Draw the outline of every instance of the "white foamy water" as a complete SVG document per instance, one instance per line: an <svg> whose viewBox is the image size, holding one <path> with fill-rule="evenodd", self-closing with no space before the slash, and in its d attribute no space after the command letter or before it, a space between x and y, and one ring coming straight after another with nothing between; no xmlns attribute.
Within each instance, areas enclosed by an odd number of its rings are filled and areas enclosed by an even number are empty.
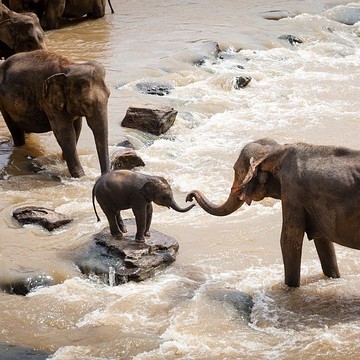
<svg viewBox="0 0 360 360"><path fill-rule="evenodd" d="M1 244L0 261L1 278L10 278L17 272L41 272L52 275L58 285L41 289L23 298L0 293L2 308L0 342L31 347L52 353L55 360L169 359L357 359L360 350L357 339L360 328L359 286L360 282L359 251L336 247L342 277L336 280L323 278L313 243L305 240L302 264L302 283L300 289L289 289L283 285L283 268L279 240L281 228L281 203L270 199L247 206L224 218L211 217L198 207L183 215L156 205L152 227L178 239L181 249L174 264L147 281L110 287L94 279L84 279L70 260L72 254L94 233L107 226L105 215L100 213L102 221L97 224L91 204L91 189L100 172L91 131L84 124L78 148L87 175L81 179L70 179L52 134L33 135L25 149L16 150L0 184L2 195L0 214ZM212 201L220 203L226 199L232 183L233 173L232 166L246 142L269 136L281 143L302 141L311 143L343 145L359 149L360 23L346 25L335 20L336 16L349 19L349 9L359 9L359 2L335 1L259 1L169 1L165 3L136 1L119 3L112 0L116 13L96 21L85 22L47 33L49 49L79 60L97 60L104 64L111 93L109 104L110 153L117 153L115 144L125 139L131 140L147 166L139 171L163 176L169 180L179 205L183 205L187 191L194 189L202 190ZM179 112L175 124L165 135L157 137L122 128L120 124L128 106L141 103L172 106ZM73 223L51 234L35 226L20 228L11 218L11 210L24 205L46 206L75 218ZM172 84L175 88L168 96L158 97L139 93L135 84L149 81ZM36 175L27 170L29 154L37 157L46 170ZM277 21L265 20L262 13L280 9L293 16ZM252 298L253 310L245 316L239 298L244 294ZM252 76L247 88L236 90L233 85L237 76ZM296 35L304 43L292 45L286 40L278 39L282 35ZM0 125L0 135L8 135L5 125ZM214 54L216 41L221 49L219 57ZM200 60L204 60L201 66L194 65Z"/></svg>

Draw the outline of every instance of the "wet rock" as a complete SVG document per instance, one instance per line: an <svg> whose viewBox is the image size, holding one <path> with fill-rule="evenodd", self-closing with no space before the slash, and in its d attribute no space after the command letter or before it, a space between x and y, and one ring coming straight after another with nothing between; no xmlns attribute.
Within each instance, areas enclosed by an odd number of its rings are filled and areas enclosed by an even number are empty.
<svg viewBox="0 0 360 360"><path fill-rule="evenodd" d="M112 162L111 165L112 170L119 170L123 169L130 170L137 167L141 167L145 166L145 164L142 159L138 156L134 150L130 149L125 149L116 153Z"/></svg>
<svg viewBox="0 0 360 360"><path fill-rule="evenodd" d="M285 10L272 10L270 11L262 12L261 14L263 18L267 19L268 20L272 20L277 21L284 18L292 17L295 15Z"/></svg>
<svg viewBox="0 0 360 360"><path fill-rule="evenodd" d="M133 144L127 139L124 140L116 144L115 146L120 147L122 147L130 149L135 150L135 148Z"/></svg>
<svg viewBox="0 0 360 360"><path fill-rule="evenodd" d="M171 91L174 90L174 86L171 84L166 83L162 84L157 83L153 82L146 82L144 83L140 83L136 84L136 89L142 93L150 95L153 95L162 96L170 94Z"/></svg>
<svg viewBox="0 0 360 360"><path fill-rule="evenodd" d="M157 107L150 105L143 106L133 106L129 107L123 120L121 124L123 127L127 127L137 129L143 131L148 132L155 135L160 135L166 132L174 123L178 112L170 107Z"/></svg>
<svg viewBox="0 0 360 360"><path fill-rule="evenodd" d="M290 44L294 46L295 44L299 44L304 42L299 38L293 35L282 35L278 37L280 38L279 39L288 41Z"/></svg>
<svg viewBox="0 0 360 360"><path fill-rule="evenodd" d="M10 155L12 154L13 150L13 145L11 139L8 137L6 137L0 136L0 174L2 173L4 168L5 168L9 161Z"/></svg>
<svg viewBox="0 0 360 360"><path fill-rule="evenodd" d="M0 344L0 359L3 360L45 360L49 358L50 358L51 354L36 350L20 346L4 344Z"/></svg>
<svg viewBox="0 0 360 360"><path fill-rule="evenodd" d="M53 210L41 207L28 206L19 208L13 211L12 215L19 223L23 225L28 224L36 224L41 226L51 231L64 225L69 223L73 220L68 217Z"/></svg>
<svg viewBox="0 0 360 360"><path fill-rule="evenodd" d="M129 231L120 239L112 237L107 227L100 233L94 235L85 249L81 249L74 259L75 263L79 268L83 274L90 276L94 274L104 282L111 285L117 285L131 281L141 281L153 276L156 271L170 265L174 262L179 248L179 244L175 239L155 230L151 230L151 237L147 238L145 242L139 242L134 240L136 231L135 221L128 219L124 221Z"/></svg>
<svg viewBox="0 0 360 360"><path fill-rule="evenodd" d="M246 87L250 82L252 78L250 77L252 76L239 76L235 78L234 88L237 89L241 89Z"/></svg>
<svg viewBox="0 0 360 360"><path fill-rule="evenodd" d="M219 301L225 303L234 307L241 318L248 323L251 322L251 315L252 309L254 304L252 298L249 294L237 290L219 289L209 289L206 293L208 297L214 300Z"/></svg>
<svg viewBox="0 0 360 360"><path fill-rule="evenodd" d="M328 10L324 12L324 14L328 19L333 20L346 25L353 25L358 22L360 22L360 4L356 4L355 3L351 4L345 5L340 5Z"/></svg>
<svg viewBox="0 0 360 360"><path fill-rule="evenodd" d="M19 273L15 278L8 281L1 280L0 285L0 289L4 292L11 294L20 295L24 296L34 290L42 287L46 287L54 285L54 280L51 276L43 274L23 274Z"/></svg>
<svg viewBox="0 0 360 360"><path fill-rule="evenodd" d="M193 64L198 67L204 66L206 62L210 60L211 61L216 61L218 58L221 51L220 47L218 43L213 41L206 41L205 43L201 43L201 50L206 52L209 54L199 56L195 59L193 60Z"/></svg>

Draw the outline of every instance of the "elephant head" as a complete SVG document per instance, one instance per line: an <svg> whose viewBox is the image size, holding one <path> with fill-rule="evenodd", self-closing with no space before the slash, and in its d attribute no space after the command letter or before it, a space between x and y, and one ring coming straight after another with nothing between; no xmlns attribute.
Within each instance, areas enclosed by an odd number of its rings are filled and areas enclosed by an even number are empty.
<svg viewBox="0 0 360 360"><path fill-rule="evenodd" d="M31 13L18 14L6 8L4 5L0 4L0 57L6 58L16 53L37 50L42 49L46 49L45 40L45 36L38 19L35 14Z"/></svg>
<svg viewBox="0 0 360 360"><path fill-rule="evenodd" d="M107 105L110 92L104 81L105 77L105 71L102 65L96 62L88 62L79 64L72 64L66 67L66 72L52 75L45 80L43 87L42 104L50 120L52 129L59 142L59 136L61 139L62 128L73 126L69 121L69 117L73 121L82 117L86 117L87 123L93 132L102 175L110 170L109 164L108 143L108 120ZM75 177L83 175L83 171L81 167L80 163L70 164L65 153L64 153L71 175ZM76 134L76 142L79 135L80 128ZM74 154L69 154L71 160Z"/></svg>
<svg viewBox="0 0 360 360"><path fill-rule="evenodd" d="M140 190L140 192L149 202L152 201L157 205L164 206L168 208L172 208L174 210L178 212L187 212L192 209L196 205L192 204L185 208L181 208L175 201L172 192L171 188L167 180L161 177L153 177L152 179L144 184Z"/></svg>
<svg viewBox="0 0 360 360"><path fill-rule="evenodd" d="M274 141L269 139L263 139L247 144L242 150L239 157L234 165L234 180L228 198L223 204L219 205L214 204L207 199L201 191L195 190L188 193L185 201L192 201L194 197L199 205L207 212L212 215L219 216L226 216L232 213L241 207L245 201L249 206L253 200L259 201L267 197L272 197L278 199L281 197L281 185L276 173L277 168L278 168L285 153L285 147L280 145Z"/></svg>

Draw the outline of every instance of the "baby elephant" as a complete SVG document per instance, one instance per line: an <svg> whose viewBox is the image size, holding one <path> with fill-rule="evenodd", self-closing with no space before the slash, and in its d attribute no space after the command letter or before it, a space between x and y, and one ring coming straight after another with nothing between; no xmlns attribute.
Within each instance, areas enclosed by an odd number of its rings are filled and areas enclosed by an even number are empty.
<svg viewBox="0 0 360 360"><path fill-rule="evenodd" d="M127 231L119 211L131 208L135 217L137 229L135 239L139 241L144 241L146 236L150 236L149 231L153 212L152 201L158 205L165 206L179 212L187 212L195 206L195 203L185 208L180 208L175 201L169 184L164 178L156 176L152 176L135 172L128 170L117 170L102 175L96 182L93 188L92 197L93 205L98 221L100 220L96 210L94 198L96 198L107 218L109 223L110 231L113 236L120 236Z"/></svg>

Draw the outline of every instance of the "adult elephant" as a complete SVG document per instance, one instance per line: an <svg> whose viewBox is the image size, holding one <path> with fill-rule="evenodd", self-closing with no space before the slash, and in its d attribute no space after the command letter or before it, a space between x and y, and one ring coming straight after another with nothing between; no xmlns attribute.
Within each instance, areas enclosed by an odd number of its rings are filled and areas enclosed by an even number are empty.
<svg viewBox="0 0 360 360"><path fill-rule="evenodd" d="M42 49L46 49L44 32L40 25L38 18L32 13L27 13L19 14L8 9L5 5L0 3L0 57L5 59L16 53Z"/></svg>
<svg viewBox="0 0 360 360"><path fill-rule="evenodd" d="M108 124L107 105L110 92L104 82L105 71L102 65L96 62L75 63L63 56L40 50L16 54L9 58L0 65L0 110L12 136L15 146L25 145L25 133L44 133L52 130L61 148L70 173L72 177L79 177L85 175L76 151L76 145L81 131L82 117L86 117L87 123L93 132L102 174L109 172L108 139Z"/></svg>
<svg viewBox="0 0 360 360"><path fill-rule="evenodd" d="M227 200L222 205L216 205L210 202L200 191L194 190L187 195L187 202L194 198L205 211L216 216L225 216L230 214L241 207L245 201L249 206L253 200L258 201L268 197L282 200L282 218L281 246L285 272L285 284L291 287L298 287L300 283L300 267L303 239L305 232L309 239L314 241L324 274L329 277L336 278L340 277L333 243L360 250L360 152L340 147L311 145L303 143L280 145L274 141L267 139L262 139L246 145L242 150L234 166L235 175L233 184Z"/></svg>
<svg viewBox="0 0 360 360"><path fill-rule="evenodd" d="M61 17L62 18L80 18L86 15L93 18L99 18L105 16L106 0L9 0L9 8L17 12L32 11L36 13L40 19L44 19L46 29L55 29L59 27ZM108 0L112 13L114 13L110 0Z"/></svg>

